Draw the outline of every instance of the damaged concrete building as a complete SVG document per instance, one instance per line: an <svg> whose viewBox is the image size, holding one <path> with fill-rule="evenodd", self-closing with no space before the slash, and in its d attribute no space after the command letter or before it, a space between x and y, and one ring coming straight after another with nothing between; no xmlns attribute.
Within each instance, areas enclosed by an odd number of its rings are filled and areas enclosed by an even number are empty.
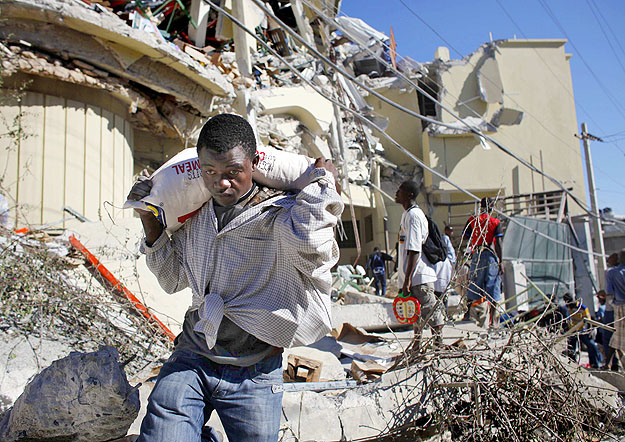
<svg viewBox="0 0 625 442"><path fill-rule="evenodd" d="M405 177L420 180L424 191L421 202L439 224L462 226L471 206L455 204L469 199L449 183L425 171L401 151L388 137L451 181L479 196L514 197L510 206L520 209L524 196L542 193L543 200L563 195L558 188L467 128L471 127L497 137L508 148L566 184L583 203L584 181L580 157L569 152L578 148L574 134L576 125L568 56L564 51L564 40L507 40L488 43L462 60L450 60L447 48L438 48L433 62L422 64L406 58L397 63L403 79L370 55L372 48L384 55L389 38L352 18L335 18L341 3L297 1L276 9L301 37L300 43L254 2L222 1L224 9L235 14L248 29L261 28L278 43L273 44L299 71L298 77L226 16L205 2L188 1L188 33L195 43L166 41L162 32L140 23L140 10L133 17L93 2L12 0L2 2L3 78L4 91L23 89L18 104L8 92L1 108L7 122L18 125L24 140L5 139L3 188L12 204L12 219L15 226L48 224L63 218L63 207L69 206L91 220L132 215L119 209L136 173L146 167L153 169L184 147L191 147L204 120L219 111L236 111L256 122L261 143L311 156L331 157L343 163L345 182L344 200L351 205L344 215L341 263L362 263L375 246L393 249L402 208L391 201L397 186ZM333 54L345 71L380 95L371 94L328 67L309 48ZM351 106L379 125L366 125L321 95L320 91ZM442 124L423 121L383 101L380 96ZM215 50L216 42L230 42L229 46ZM574 215L580 210L573 204L568 208ZM443 109L452 109L461 121ZM316 90L301 79L309 79Z"/></svg>

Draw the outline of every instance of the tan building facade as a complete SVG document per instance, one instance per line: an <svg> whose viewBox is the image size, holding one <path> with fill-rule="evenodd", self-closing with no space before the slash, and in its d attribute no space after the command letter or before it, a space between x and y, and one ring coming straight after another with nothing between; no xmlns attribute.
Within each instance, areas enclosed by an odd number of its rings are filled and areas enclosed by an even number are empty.
<svg viewBox="0 0 625 442"><path fill-rule="evenodd" d="M496 140L516 155L564 184L581 202L585 203L585 185L579 141L573 135L578 132L569 62L570 55L564 52L565 40L504 40L487 43L462 60L450 60L447 48L439 48L436 60L426 65L428 73L411 79L465 122ZM444 127L421 121L369 95L366 100L376 111L390 119L387 133L407 150L450 181L478 196L503 197L560 190L557 185L528 168L490 142L482 140L466 129L466 125L413 87L404 82L402 86L378 88L378 92L403 106L457 128ZM423 171L423 192L418 203L430 213L441 228L448 223L462 228L475 205L456 205L471 198L446 181L427 171ZM379 137L385 149L385 157L400 167L416 164L384 137ZM401 208L386 199L391 239L395 240ZM569 197L567 210L573 214L582 213L582 209ZM394 190L390 183L386 186L387 193L394 195Z"/></svg>

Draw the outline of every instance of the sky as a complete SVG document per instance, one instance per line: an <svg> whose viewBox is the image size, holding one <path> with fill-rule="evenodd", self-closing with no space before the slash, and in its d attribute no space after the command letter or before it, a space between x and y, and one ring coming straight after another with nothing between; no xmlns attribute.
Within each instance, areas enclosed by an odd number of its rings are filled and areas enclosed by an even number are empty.
<svg viewBox="0 0 625 442"><path fill-rule="evenodd" d="M567 38L566 52L573 55L570 61L578 125L577 132L581 133L581 123L586 121L589 133L602 138L604 142L591 142L591 152L599 208L611 207L616 215L625 215L625 33L621 30L625 19L625 2L621 0L408 0L342 0L340 14L359 18L388 36L392 25L399 56L408 56L420 62L432 61L437 46L448 46L452 59L459 59L473 52L483 43L491 39L532 38L540 39ZM549 164L544 164L545 172L549 173ZM584 159L582 146L580 142L580 153Z"/></svg>

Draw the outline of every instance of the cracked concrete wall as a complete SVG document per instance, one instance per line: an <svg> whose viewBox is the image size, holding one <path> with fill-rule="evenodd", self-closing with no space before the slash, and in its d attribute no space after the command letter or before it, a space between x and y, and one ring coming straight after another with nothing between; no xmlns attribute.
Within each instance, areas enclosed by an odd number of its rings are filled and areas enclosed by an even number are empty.
<svg viewBox="0 0 625 442"><path fill-rule="evenodd" d="M177 71L136 51L108 43L91 35L76 31L52 24L43 24L39 22L27 20L11 20L0 27L0 38L10 41L24 40L41 49L67 57L84 61L98 68L114 74L123 79L134 81L156 92L172 95L181 103L187 103L205 115L210 112L213 96L203 87Z"/></svg>
<svg viewBox="0 0 625 442"><path fill-rule="evenodd" d="M578 131L577 127L569 62L564 46L566 40L506 40L484 45L461 62L447 63L439 76L445 92L442 96L443 103L463 116L478 116L488 122L502 107L525 112L520 124L500 125L493 136L513 152L564 183L581 201L585 201L584 176L578 141L570 135ZM540 175L534 174L534 190L532 186L532 173L525 167L515 168L519 162L494 147L486 151L472 134L430 136L430 152L428 160L431 166L457 184L484 196L495 194L501 188L504 195L544 191ZM480 97L477 74L486 58L492 56L496 59L503 88L502 102L485 103ZM456 189L438 178L433 178L433 187L441 199L455 199ZM556 186L545 179L545 190L556 190ZM572 203L568 208L574 215L582 210ZM451 115L443 113L443 122L456 122ZM441 220L447 220L447 215L439 211ZM464 106L458 103L469 100ZM489 52L490 44L495 46Z"/></svg>

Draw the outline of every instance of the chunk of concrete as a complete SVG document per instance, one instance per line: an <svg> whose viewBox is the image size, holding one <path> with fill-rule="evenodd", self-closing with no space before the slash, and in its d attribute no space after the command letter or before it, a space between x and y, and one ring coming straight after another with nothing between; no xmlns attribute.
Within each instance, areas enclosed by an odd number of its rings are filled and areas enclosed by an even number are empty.
<svg viewBox="0 0 625 442"><path fill-rule="evenodd" d="M363 304L340 305L336 304L332 306L332 328L338 328L344 323L348 323L355 327L359 327L369 331L388 331L389 329L402 328L406 326L398 322L393 312L392 303L369 303Z"/></svg>
<svg viewBox="0 0 625 442"><path fill-rule="evenodd" d="M305 391L303 392L285 392L282 401L282 418L281 427L283 434L280 441L310 441L333 440L342 440L341 422L338 416L336 402L320 393Z"/></svg>
<svg viewBox="0 0 625 442"><path fill-rule="evenodd" d="M342 365L336 356L332 353L308 347L294 347L285 350L283 354L283 367L287 367L288 356L291 354L321 362L322 365L320 377L320 381L329 380L341 380L346 378L346 375Z"/></svg>
<svg viewBox="0 0 625 442"><path fill-rule="evenodd" d="M118 360L119 355L115 348L106 345L96 352L88 353L73 352L65 358L55 361L35 377L26 387L24 392L16 401L13 407L4 415L0 424L0 440L7 442L22 440L41 440L104 441L123 437L137 415L139 408L139 392L131 387Z"/></svg>

